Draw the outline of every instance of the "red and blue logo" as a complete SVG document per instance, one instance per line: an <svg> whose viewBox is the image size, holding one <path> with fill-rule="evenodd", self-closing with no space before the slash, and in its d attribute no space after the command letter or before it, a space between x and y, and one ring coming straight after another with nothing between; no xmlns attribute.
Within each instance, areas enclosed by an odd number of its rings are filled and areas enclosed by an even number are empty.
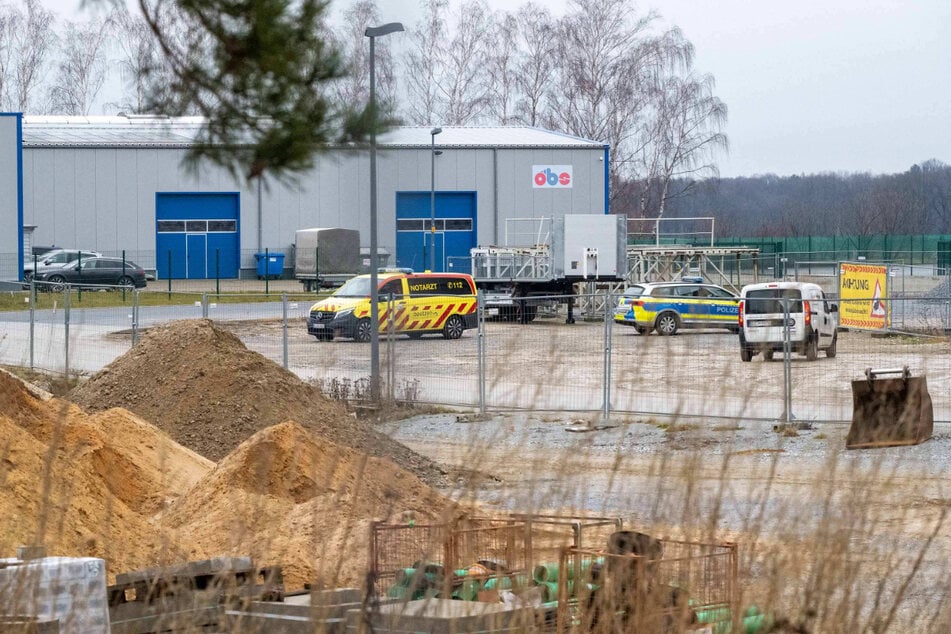
<svg viewBox="0 0 951 634"><path fill-rule="evenodd" d="M533 175L533 188L568 188L572 187L572 165L534 165L532 169Z"/></svg>

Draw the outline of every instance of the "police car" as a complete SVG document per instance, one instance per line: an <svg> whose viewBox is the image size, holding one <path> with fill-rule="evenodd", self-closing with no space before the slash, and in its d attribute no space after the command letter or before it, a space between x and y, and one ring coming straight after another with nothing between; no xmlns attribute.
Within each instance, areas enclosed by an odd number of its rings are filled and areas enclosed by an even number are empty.
<svg viewBox="0 0 951 634"><path fill-rule="evenodd" d="M699 282L659 282L636 284L628 287L620 298L616 307L614 317L616 323L633 327L642 335L655 329L659 335L672 336L682 328L725 328L733 332L739 332L738 312L739 297L720 286Z"/></svg>

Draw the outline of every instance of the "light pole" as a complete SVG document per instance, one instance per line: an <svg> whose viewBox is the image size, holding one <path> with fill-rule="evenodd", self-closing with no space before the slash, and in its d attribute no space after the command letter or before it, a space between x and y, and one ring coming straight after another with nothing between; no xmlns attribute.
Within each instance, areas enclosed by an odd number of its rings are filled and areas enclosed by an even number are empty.
<svg viewBox="0 0 951 634"><path fill-rule="evenodd" d="M375 38L404 30L402 23L395 22L376 27L367 27L364 35L370 39L370 99L369 103L372 122L370 137L370 279L371 286L370 293L371 304L370 317L371 367L371 399L378 404L380 396L379 333L378 288L378 269L377 260L378 250L377 227L377 187L376 164L376 124L379 119L376 110L375 87Z"/></svg>
<svg viewBox="0 0 951 634"><path fill-rule="evenodd" d="M435 271L435 236L436 232L435 223L435 159L436 154L435 145L435 136L442 132L442 127L436 127L431 130L431 209L430 242L430 271Z"/></svg>

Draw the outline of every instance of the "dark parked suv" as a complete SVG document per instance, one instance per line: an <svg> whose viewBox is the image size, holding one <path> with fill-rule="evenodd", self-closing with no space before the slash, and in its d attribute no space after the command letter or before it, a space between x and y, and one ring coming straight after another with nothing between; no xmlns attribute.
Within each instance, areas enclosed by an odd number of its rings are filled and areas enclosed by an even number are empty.
<svg viewBox="0 0 951 634"><path fill-rule="evenodd" d="M146 287L146 273L140 266L128 260L124 261L120 258L104 257L91 257L75 261L58 268L42 268L34 276L36 282L42 283L51 290L56 291L62 290L66 284L100 285Z"/></svg>

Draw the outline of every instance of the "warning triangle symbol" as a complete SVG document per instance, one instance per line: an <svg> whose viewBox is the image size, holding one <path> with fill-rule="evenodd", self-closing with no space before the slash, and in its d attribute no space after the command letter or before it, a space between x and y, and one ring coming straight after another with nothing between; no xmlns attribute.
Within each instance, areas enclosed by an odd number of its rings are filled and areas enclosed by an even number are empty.
<svg viewBox="0 0 951 634"><path fill-rule="evenodd" d="M880 283L877 279L876 282L872 302L870 316L877 318L886 318L886 313L885 306L882 300L882 291Z"/></svg>

